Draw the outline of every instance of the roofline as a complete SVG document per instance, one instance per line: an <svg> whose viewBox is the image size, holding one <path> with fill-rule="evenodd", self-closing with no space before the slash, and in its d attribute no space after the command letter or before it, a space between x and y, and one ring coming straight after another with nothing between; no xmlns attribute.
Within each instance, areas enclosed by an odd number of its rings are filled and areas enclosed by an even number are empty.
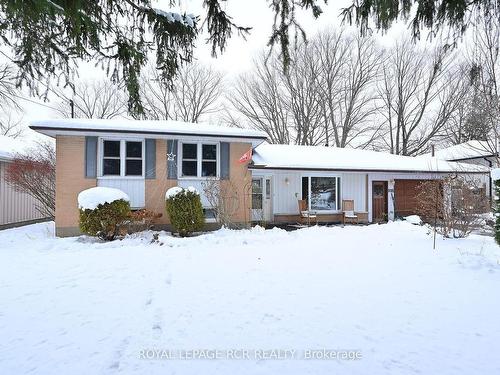
<svg viewBox="0 0 500 375"><path fill-rule="evenodd" d="M87 129L74 128L58 127L44 126L30 125L29 128L36 131L57 131L80 132L93 132L129 134L150 134L159 135L182 136L198 136L218 138L225 137L229 138L248 139L252 139L265 140L268 138L265 136L238 135L232 134L220 134L198 133L171 132L167 131L159 131L137 130L109 129L105 129L85 128Z"/></svg>
<svg viewBox="0 0 500 375"><path fill-rule="evenodd" d="M441 173L439 174L448 173L456 173L479 174L489 174L489 171L440 171L418 170L398 170L376 169L365 169L343 168L325 168L295 167L270 167L258 165L248 165L248 169L265 170L288 170L303 171L301 170L310 171L316 171L333 172L337 171L344 172L348 171L357 172L373 172L396 173Z"/></svg>
<svg viewBox="0 0 500 375"><path fill-rule="evenodd" d="M490 157L498 157L498 153L493 153L491 154L484 155L478 156L470 157L451 159L444 159L442 160L457 162L466 160L479 159Z"/></svg>

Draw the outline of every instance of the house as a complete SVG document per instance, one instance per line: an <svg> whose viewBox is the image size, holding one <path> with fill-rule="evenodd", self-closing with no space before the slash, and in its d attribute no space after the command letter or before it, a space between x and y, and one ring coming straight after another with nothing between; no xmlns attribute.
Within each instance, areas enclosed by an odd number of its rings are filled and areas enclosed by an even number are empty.
<svg viewBox="0 0 500 375"><path fill-rule="evenodd" d="M135 209L145 208L163 214L157 223L159 227L170 224L165 213L165 192L172 186L195 187L200 193L207 221L214 221L212 209L203 191L205 181L215 178L229 182L235 187L239 208L232 217L233 222L246 223L250 221L247 199L251 181L251 174L246 164L237 162L240 157L266 139L266 133L253 130L169 121L61 119L31 122L31 129L56 139L56 208L55 212L56 234L61 237L79 234L78 221L77 195L83 190L97 186L118 188L129 195L131 207Z"/></svg>
<svg viewBox="0 0 500 375"><path fill-rule="evenodd" d="M354 209L361 221L372 222L391 220L397 217L415 214L417 210L416 196L421 181L441 178L450 174L469 174L479 178L482 184L488 184L488 169L481 166L451 162L434 158L418 158L365 150L329 147L263 144L255 148L252 165L248 166L252 170L253 186L262 186L263 206L263 221L289 222L297 219L297 199L307 200L310 210L317 211L319 221L330 222L341 222L342 200L354 200ZM259 212L253 212L254 218Z"/></svg>
<svg viewBox="0 0 500 375"><path fill-rule="evenodd" d="M295 223L299 217L298 200L306 199L310 208L318 212L319 222L340 222L343 199L352 199L360 220L366 222L385 220L413 212L415 189L419 181L438 178L453 173L469 173L486 180L488 175L487 167L450 162L433 158L421 159L371 151L308 146L272 145L266 143L266 134L255 130L168 121L96 120L69 119L37 121L30 124L32 129L56 139L56 231L59 236L78 235L77 195L81 191L94 186L118 187L130 196L132 209L144 208L163 213L165 191L174 186L194 186L200 193L207 220L214 221L213 209L203 191L208 180L217 179L234 189L238 201L232 217L233 222L247 224L252 221L264 221L270 223ZM165 213L157 224L164 227L170 223ZM253 148L252 161L241 158Z"/></svg>
<svg viewBox="0 0 500 375"><path fill-rule="evenodd" d="M496 141L487 141L471 140L466 142L435 151L433 155L432 153L424 155L427 157L432 156L444 160L472 164L481 165L490 168L499 168L499 161L498 146ZM492 184L490 179L488 183L488 193L491 198L492 196Z"/></svg>
<svg viewBox="0 0 500 375"><path fill-rule="evenodd" d="M21 152L27 148L27 144L11 137L0 135L0 229L8 228L27 224L46 219L37 209L39 202L28 194L16 190L6 182L6 172L10 163L12 162L17 152Z"/></svg>
<svg viewBox="0 0 500 375"><path fill-rule="evenodd" d="M426 154L427 157L432 156L444 160L467 163L486 166L492 168L496 168L498 165L498 151L496 142L481 141L477 140L471 140L466 142L435 151L433 156L432 153Z"/></svg>

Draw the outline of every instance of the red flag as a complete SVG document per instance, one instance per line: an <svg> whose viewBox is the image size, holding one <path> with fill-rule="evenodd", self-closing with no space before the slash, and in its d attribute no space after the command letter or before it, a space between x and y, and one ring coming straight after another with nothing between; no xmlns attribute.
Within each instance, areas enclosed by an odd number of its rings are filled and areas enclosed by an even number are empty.
<svg viewBox="0 0 500 375"><path fill-rule="evenodd" d="M252 149L250 149L242 155L239 160L239 163L244 163L250 161L252 158Z"/></svg>

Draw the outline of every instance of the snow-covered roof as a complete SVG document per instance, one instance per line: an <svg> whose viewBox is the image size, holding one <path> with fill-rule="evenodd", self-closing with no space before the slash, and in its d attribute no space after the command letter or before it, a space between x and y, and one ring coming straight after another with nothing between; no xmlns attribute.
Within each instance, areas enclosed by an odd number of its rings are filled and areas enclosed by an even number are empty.
<svg viewBox="0 0 500 375"><path fill-rule="evenodd" d="M24 151L24 150L28 148L28 144L19 140L8 136L0 135L0 159L13 159L16 153L20 153Z"/></svg>
<svg viewBox="0 0 500 375"><path fill-rule="evenodd" d="M192 123L168 120L161 121L151 120L140 120L118 119L107 120L103 119L50 119L46 120L31 121L30 128L46 135L53 136L60 134L65 134L78 132L89 133L120 133L143 134L168 135L187 136L221 137L251 139L266 140L267 134L261 131L250 129L230 127L226 127L201 123Z"/></svg>
<svg viewBox="0 0 500 375"><path fill-rule="evenodd" d="M381 171L404 172L458 172L489 173L489 169L481 166L463 163L451 162L434 158L429 158L402 156L381 152L347 148L316 146L262 144L255 148L253 158L253 168L284 169L323 170Z"/></svg>
<svg viewBox="0 0 500 375"><path fill-rule="evenodd" d="M494 144L486 141L471 140L467 142L456 145L439 150L435 151L435 157L440 159L453 161L454 160L461 160L479 158L491 156L496 155L497 152L494 149ZM427 154L424 156L431 156L431 154Z"/></svg>

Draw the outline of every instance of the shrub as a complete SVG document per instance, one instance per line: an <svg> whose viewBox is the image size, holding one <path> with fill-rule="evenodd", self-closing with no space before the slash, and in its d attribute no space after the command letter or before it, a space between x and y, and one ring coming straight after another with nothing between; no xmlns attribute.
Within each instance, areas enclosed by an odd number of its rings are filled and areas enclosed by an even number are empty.
<svg viewBox="0 0 500 375"><path fill-rule="evenodd" d="M153 227L153 222L157 219L163 215L161 213L157 213L153 211L144 209L134 211L129 214L129 219L127 225L127 232L130 233L138 232L150 229Z"/></svg>
<svg viewBox="0 0 500 375"><path fill-rule="evenodd" d="M175 187L168 190L166 194L166 210L173 228L177 232L183 237L187 236L192 233L203 229L204 223L204 217L203 210L199 194L194 188L190 187L186 189Z"/></svg>
<svg viewBox="0 0 500 375"><path fill-rule="evenodd" d="M218 223L226 227L235 227L234 220L233 219L237 212L239 207L239 202L238 191L235 185L230 181L221 181L217 179L208 179L202 183L204 194L208 202L215 212L215 217Z"/></svg>
<svg viewBox="0 0 500 375"><path fill-rule="evenodd" d="M8 163L5 177L8 184L17 190L28 194L37 200L36 210L45 217L54 217L55 205L55 170L56 156L54 146L50 143L41 143L30 149L26 150L21 154L17 154L12 162Z"/></svg>
<svg viewBox="0 0 500 375"><path fill-rule="evenodd" d="M129 202L123 199L119 199L108 203L99 204L95 209L84 209L80 208L80 230L84 233L92 236L96 236L102 239L110 241L114 239L119 234L120 228L127 220L130 214L130 206Z"/></svg>
<svg viewBox="0 0 500 375"><path fill-rule="evenodd" d="M418 194L415 196L418 206L418 213L425 221L432 222L436 221L436 228L437 232L448 238L462 238L468 236L479 224L481 220L480 214L484 213L487 209L487 199L481 181L467 176L450 176L437 180L430 180L421 182Z"/></svg>

